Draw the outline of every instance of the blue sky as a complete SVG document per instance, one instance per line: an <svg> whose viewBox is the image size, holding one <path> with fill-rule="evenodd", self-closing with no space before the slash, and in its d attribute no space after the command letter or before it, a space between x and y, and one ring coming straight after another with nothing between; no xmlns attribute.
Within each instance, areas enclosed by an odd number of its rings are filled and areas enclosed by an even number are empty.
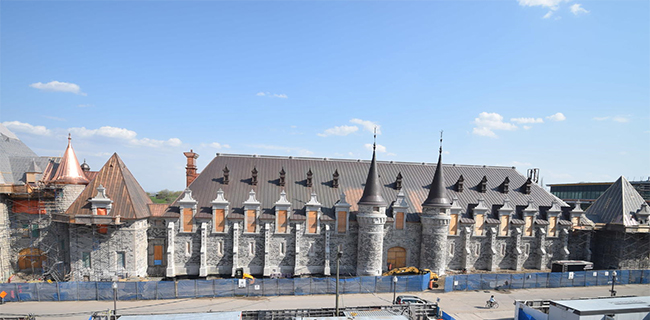
<svg viewBox="0 0 650 320"><path fill-rule="evenodd" d="M41 156L61 156L70 131L78 157L96 171L117 151L146 191L183 189L185 159L181 152L191 149L200 154L199 169L203 168L217 152L364 159L371 157L372 127L378 126L379 160L436 162L439 131L444 130L444 163L517 166L520 173L537 166L546 184L585 181L612 181L621 175L636 180L650 176L650 6L648 1L528 0L493 1L288 1L239 2L205 1L26 2L4 1L0 4L0 121Z"/></svg>

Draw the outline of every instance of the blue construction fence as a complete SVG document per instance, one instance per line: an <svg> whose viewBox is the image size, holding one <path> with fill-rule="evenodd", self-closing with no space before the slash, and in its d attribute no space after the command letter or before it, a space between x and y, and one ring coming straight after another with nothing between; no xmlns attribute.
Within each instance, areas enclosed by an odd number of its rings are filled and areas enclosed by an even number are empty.
<svg viewBox="0 0 650 320"><path fill-rule="evenodd" d="M210 297L257 296L296 295L336 294L336 278L292 278L290 279L257 279L251 280L229 279L125 282L117 282L117 300L145 300ZM6 291L5 301L71 301L94 300L113 300L114 293L111 282L65 282L51 283L41 282L39 283L6 283L0 284L0 291ZM393 289L393 276L361 277L340 279L339 290L340 294L370 293L423 291L427 289L429 284L429 274L424 275L400 276Z"/></svg>
<svg viewBox="0 0 650 320"><path fill-rule="evenodd" d="M447 276L445 280L444 291L490 290L513 289L542 288L598 286L611 285L613 271L617 271L616 283L621 285L630 284L650 284L650 270L598 270L596 271L566 272L524 273L502 274L477 274L455 275Z"/></svg>

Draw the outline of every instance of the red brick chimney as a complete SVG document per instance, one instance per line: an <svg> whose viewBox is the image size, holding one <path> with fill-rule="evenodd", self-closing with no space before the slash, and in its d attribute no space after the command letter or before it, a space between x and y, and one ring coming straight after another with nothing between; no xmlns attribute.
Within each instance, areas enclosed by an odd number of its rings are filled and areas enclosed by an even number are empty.
<svg viewBox="0 0 650 320"><path fill-rule="evenodd" d="M193 152L193 150L188 151L190 152L184 152L184 154L187 158L186 175L186 186L189 186L199 174L197 171L196 163L196 159L200 156L198 154Z"/></svg>

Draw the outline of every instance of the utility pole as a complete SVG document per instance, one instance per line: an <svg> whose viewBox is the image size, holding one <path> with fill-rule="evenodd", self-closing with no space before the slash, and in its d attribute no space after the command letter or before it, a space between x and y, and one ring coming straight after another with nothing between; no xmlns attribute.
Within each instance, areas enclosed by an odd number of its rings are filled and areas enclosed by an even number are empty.
<svg viewBox="0 0 650 320"><path fill-rule="evenodd" d="M342 253L338 247L337 252L336 275L336 294L335 313L336 311L335 317L339 317L339 289L340 269L340 262L342 255Z"/></svg>

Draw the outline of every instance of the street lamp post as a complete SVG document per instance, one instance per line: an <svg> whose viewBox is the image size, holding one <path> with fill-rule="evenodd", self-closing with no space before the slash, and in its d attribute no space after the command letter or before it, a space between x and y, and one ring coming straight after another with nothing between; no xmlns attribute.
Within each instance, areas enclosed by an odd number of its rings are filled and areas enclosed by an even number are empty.
<svg viewBox="0 0 650 320"><path fill-rule="evenodd" d="M335 317L339 317L339 289L340 269L340 262L342 255L342 253L339 248L337 251L336 273L336 297L335 310L336 314Z"/></svg>
<svg viewBox="0 0 650 320"><path fill-rule="evenodd" d="M394 275L392 279L393 287L393 304L396 304L396 287L398 280L399 279L395 276Z"/></svg>
<svg viewBox="0 0 650 320"><path fill-rule="evenodd" d="M612 273L612 287L610 291L612 297L616 296L616 290L614 289L617 275L617 273L618 272L614 271Z"/></svg>
<svg viewBox="0 0 650 320"><path fill-rule="evenodd" d="M116 316L116 306L117 294L117 290L118 286L116 282L114 282L112 283L113 295L114 304L113 315L113 319L117 319Z"/></svg>

